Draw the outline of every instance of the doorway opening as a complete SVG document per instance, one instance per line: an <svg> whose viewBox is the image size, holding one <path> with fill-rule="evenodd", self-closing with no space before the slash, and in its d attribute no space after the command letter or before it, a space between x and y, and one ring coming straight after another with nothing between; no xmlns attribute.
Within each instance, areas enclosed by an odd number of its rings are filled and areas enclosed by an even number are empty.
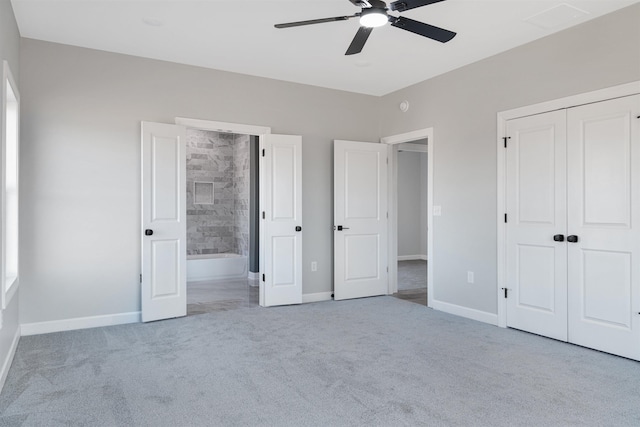
<svg viewBox="0 0 640 427"><path fill-rule="evenodd" d="M257 291L248 290L249 295L258 291L257 305L264 306L298 304L302 302L302 276L301 272L302 248L302 137L298 135L273 135L269 127L258 126L176 117L175 125L141 121L141 145L142 153L141 176L141 231L141 315L143 323L187 315L187 185L197 205L216 205L216 176L200 182L193 179L187 184L187 166L186 151L187 129L235 134L231 138L235 143L236 135L248 135L249 154L245 156L244 164L253 165L253 173L249 173L249 199L244 203L250 208L242 210L244 215L249 217L247 235L249 250L245 261L240 263L245 272L242 280L255 280L260 277ZM193 255L205 255L203 249L216 253L214 249L191 246ZM221 162L234 162L232 155L216 159ZM225 310L228 306L217 307L209 305L206 311L218 308ZM239 258L224 253L217 258ZM200 281L207 276L196 276ZM248 138L241 138L246 145ZM253 307L253 300L249 297L249 302ZM225 270L218 266L216 270Z"/></svg>
<svg viewBox="0 0 640 427"><path fill-rule="evenodd" d="M420 140L394 145L396 167L397 175L396 183L397 235L397 292L393 295L397 298L427 306L427 264L428 260L427 241L428 230L427 225L427 179L428 165L427 138Z"/></svg>
<svg viewBox="0 0 640 427"><path fill-rule="evenodd" d="M433 236L433 179L434 147L433 128L426 128L410 132L381 138L381 142L389 145L389 264L389 294L402 299L432 307L434 291L433 269L434 265Z"/></svg>
<svg viewBox="0 0 640 427"><path fill-rule="evenodd" d="M187 230L187 316L217 311L223 311L246 307L257 307L259 295L259 222L257 213L259 196L258 149L258 136L192 127L186 129L186 208Z"/></svg>

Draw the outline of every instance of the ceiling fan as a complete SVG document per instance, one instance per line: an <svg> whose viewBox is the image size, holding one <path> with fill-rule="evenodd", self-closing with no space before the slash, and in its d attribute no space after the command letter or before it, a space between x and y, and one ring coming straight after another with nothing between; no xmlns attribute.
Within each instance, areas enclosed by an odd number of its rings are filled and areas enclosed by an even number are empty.
<svg viewBox="0 0 640 427"><path fill-rule="evenodd" d="M356 17L360 18L360 27L345 54L350 55L360 53L373 29L384 25L388 22L393 26L444 43L452 39L457 33L448 30L400 16L396 17L388 14L387 4L380 0L348 0L353 4L361 8L361 12L352 15L276 24L275 28L287 28L315 24L338 21L345 21ZM445 0L399 0L390 3L390 10L401 12Z"/></svg>

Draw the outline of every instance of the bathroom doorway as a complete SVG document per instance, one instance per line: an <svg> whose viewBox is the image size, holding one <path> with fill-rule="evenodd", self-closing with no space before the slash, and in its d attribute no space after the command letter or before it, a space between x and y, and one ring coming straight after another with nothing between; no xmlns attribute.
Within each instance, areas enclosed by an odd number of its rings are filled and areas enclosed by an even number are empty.
<svg viewBox="0 0 640 427"><path fill-rule="evenodd" d="M249 241L249 253L241 264L244 271L240 277L228 272L226 266L236 272L237 263L214 268L224 276L214 276L214 280L249 280L248 286L255 285L258 274L258 306L267 306L298 304L302 302L302 172L302 136L272 134L269 127L210 121L177 117L174 124L141 121L141 148L142 152L141 177L142 186L141 209L141 303L142 321L148 322L187 315L187 182L186 142L188 129L238 135L258 135L248 139L250 149L247 161L255 173L250 172L248 210L244 214L249 216L247 237ZM191 180L188 184L196 205L216 205L216 177L212 175L209 180L201 181ZM248 305L254 308L256 290L248 289ZM191 278L191 282L212 280L209 276L199 275ZM239 254L223 253L217 257L237 260ZM191 246L193 256L209 255L200 249L200 253ZM232 155L225 158L212 160L234 162ZM284 245L262 243L277 241L289 242ZM283 271L294 271L298 274L278 274ZM233 302L232 307L244 305ZM210 312L216 306L205 309Z"/></svg>
<svg viewBox="0 0 640 427"><path fill-rule="evenodd" d="M259 224L257 212L259 196L258 149L258 137L253 135L188 127L186 133L186 202L187 236L187 315L258 306L259 272Z"/></svg>

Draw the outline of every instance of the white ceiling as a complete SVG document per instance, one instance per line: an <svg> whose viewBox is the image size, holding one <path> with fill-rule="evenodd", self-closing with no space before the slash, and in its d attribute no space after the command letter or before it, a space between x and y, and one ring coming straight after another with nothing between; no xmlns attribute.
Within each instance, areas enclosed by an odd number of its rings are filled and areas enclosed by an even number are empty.
<svg viewBox="0 0 640 427"><path fill-rule="evenodd" d="M405 87L635 3L640 0L450 0L391 15L403 16L455 31L459 34L450 42L442 44L388 25L374 30L361 54L350 56L343 55L360 25L356 19L287 29L274 29L273 24L303 20L355 14L359 10L347 0L232 0L163 0L11 0L21 35L30 38L199 66L373 95L382 95ZM555 6L546 16L524 21ZM577 14L574 8L587 12Z"/></svg>

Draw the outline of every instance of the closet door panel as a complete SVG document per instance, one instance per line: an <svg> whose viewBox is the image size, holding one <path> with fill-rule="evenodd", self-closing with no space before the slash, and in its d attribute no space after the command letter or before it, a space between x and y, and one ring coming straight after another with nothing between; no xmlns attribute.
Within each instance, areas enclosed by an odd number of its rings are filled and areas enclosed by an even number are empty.
<svg viewBox="0 0 640 427"><path fill-rule="evenodd" d="M577 236L577 242L568 243L568 276L569 308L568 312L569 342L640 360L640 249L640 118L640 95L636 95L568 109L567 121L568 141L568 234Z"/></svg>
<svg viewBox="0 0 640 427"><path fill-rule="evenodd" d="M566 243L554 241L554 235L565 233L566 227L566 111L556 111L512 120L507 123L507 133L510 138L507 149L507 209L508 219L506 232L507 280L508 295L507 304L507 326L562 340L567 340L567 298Z"/></svg>

